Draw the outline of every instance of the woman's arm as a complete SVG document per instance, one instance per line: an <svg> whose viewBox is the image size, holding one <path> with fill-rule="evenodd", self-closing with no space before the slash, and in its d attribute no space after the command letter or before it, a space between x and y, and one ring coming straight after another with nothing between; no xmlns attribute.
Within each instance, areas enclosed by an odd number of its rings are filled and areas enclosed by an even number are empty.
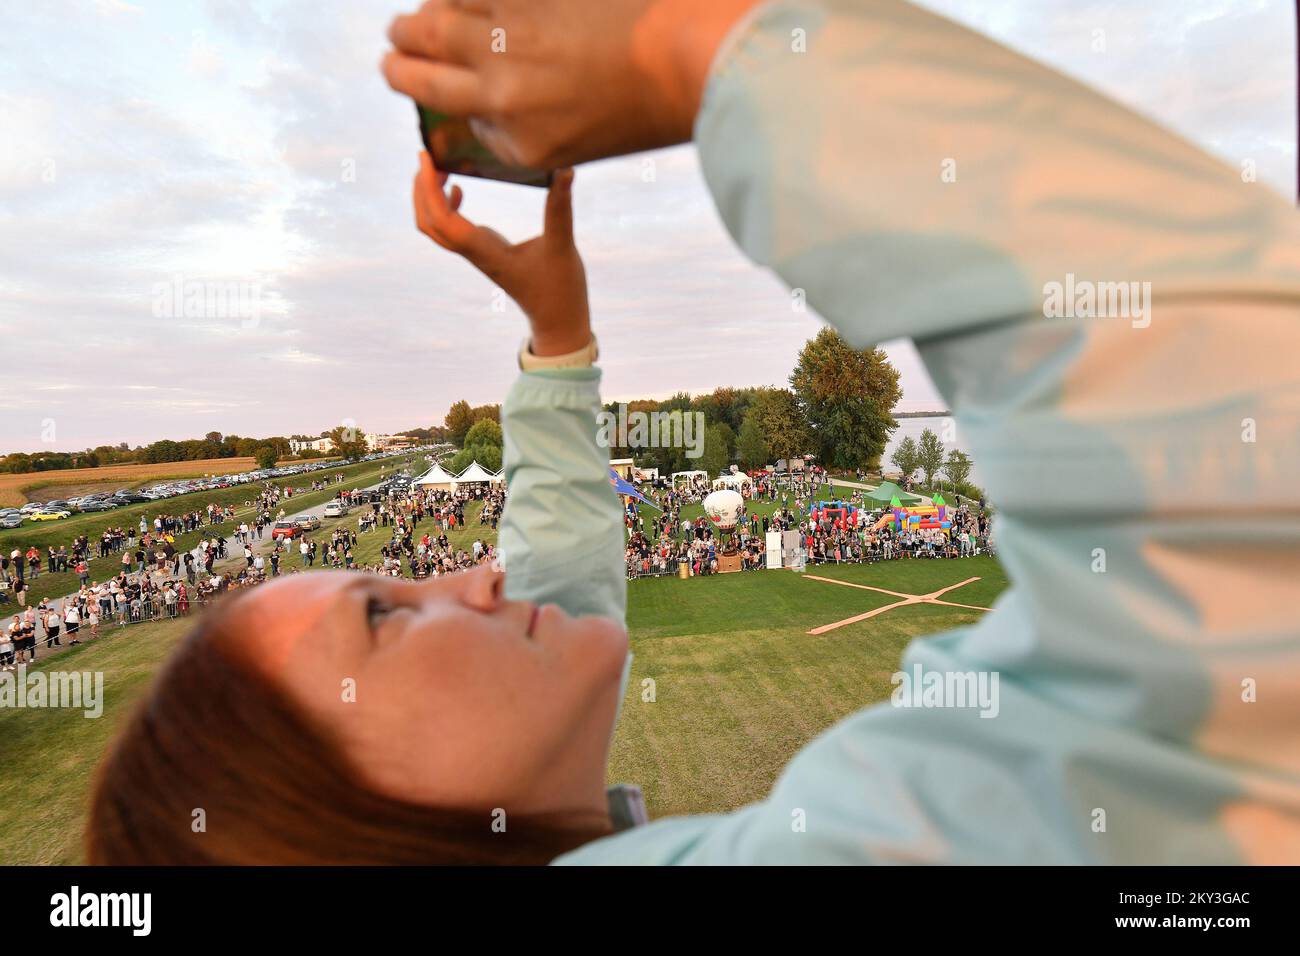
<svg viewBox="0 0 1300 956"><path fill-rule="evenodd" d="M419 229L440 245L465 257L512 296L528 316L531 332L521 361L565 365L523 372L508 394L503 409L504 469L509 495L499 531L499 557L505 567L507 597L558 605L571 614L596 614L624 621L626 602L621 513L609 479L608 449L597 444L600 372L582 352L592 342L584 267L573 240L571 200L572 171L558 171L546 202L544 234L521 244L511 244L491 230L468 222L458 211L463 196L458 186L445 196L446 175L437 173L424 152L413 192Z"/></svg>
<svg viewBox="0 0 1300 956"><path fill-rule="evenodd" d="M506 590L508 598L555 603L571 614L595 614L623 621L626 607L626 576L623 561L623 540L620 508L609 479L608 451L596 442L600 372L594 368L526 372L515 382L504 404L505 466L509 494L500 529L500 552L507 571Z"/></svg>

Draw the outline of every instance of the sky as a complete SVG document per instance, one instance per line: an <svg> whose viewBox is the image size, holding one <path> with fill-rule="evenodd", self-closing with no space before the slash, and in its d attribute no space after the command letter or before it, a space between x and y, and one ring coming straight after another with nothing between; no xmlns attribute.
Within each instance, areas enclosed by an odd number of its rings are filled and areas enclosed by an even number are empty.
<svg viewBox="0 0 1300 956"><path fill-rule="evenodd" d="M342 423L385 432L440 423L452 401L499 402L513 379L524 319L473 269L414 230L409 195L419 147L413 106L387 88L377 70L390 17L417 5L373 0L0 0L0 349L0 451L76 450L97 445L199 437L210 431L259 437L319 432ZM820 328L815 315L793 313L782 285L738 253L716 214L691 146L583 166L575 183L576 234L587 265L607 401L711 390L718 385L785 385L801 344ZM923 0L925 5L1082 80L1172 128L1235 165L1254 158L1262 181L1290 196L1296 163L1295 15L1292 0ZM464 213L518 240L541 227L541 191L474 180L465 184ZM902 411L944 406L909 342L886 345L903 378ZM232 296L211 308L187 310L185 293L196 286ZM1105 31L1105 53L1093 49L1097 30Z"/></svg>

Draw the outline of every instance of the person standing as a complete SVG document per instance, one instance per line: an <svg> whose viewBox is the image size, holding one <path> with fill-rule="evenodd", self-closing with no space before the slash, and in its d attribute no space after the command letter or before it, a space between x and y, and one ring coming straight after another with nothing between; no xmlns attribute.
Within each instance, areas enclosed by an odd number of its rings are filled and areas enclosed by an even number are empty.
<svg viewBox="0 0 1300 956"><path fill-rule="evenodd" d="M62 621L58 613L52 607L43 608L42 623L45 630L45 637L47 649L62 645L59 638Z"/></svg>
<svg viewBox="0 0 1300 956"><path fill-rule="evenodd" d="M62 604L63 611L64 629L69 639L69 645L77 645L81 643L79 636L81 617L76 599L65 599Z"/></svg>

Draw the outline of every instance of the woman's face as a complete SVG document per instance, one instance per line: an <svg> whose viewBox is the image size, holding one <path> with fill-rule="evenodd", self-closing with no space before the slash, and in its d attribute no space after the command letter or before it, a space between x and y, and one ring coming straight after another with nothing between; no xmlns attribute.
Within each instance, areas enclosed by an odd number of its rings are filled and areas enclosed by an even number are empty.
<svg viewBox="0 0 1300 956"><path fill-rule="evenodd" d="M322 571L295 574L261 586L234 604L222 629L233 653L268 678L326 731L368 786L382 794L419 804L523 814L580 810L604 813L607 750L620 695L628 639L622 626L601 617L572 618L556 607L504 599L504 573L485 567L418 583L372 575Z"/></svg>

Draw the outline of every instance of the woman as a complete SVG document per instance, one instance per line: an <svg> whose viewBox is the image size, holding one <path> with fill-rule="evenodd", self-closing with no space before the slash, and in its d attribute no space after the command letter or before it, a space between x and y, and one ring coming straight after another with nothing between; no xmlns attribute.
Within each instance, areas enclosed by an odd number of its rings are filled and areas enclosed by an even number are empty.
<svg viewBox="0 0 1300 956"><path fill-rule="evenodd" d="M16 634L12 624L6 627L0 623L0 670L11 671L16 669L15 660L16 653L15 638Z"/></svg>
<svg viewBox="0 0 1300 956"><path fill-rule="evenodd" d="M52 608L45 608L42 613L42 622L45 628L47 649L52 649L57 646L62 646L59 637L62 621L58 613Z"/></svg>
<svg viewBox="0 0 1300 956"><path fill-rule="evenodd" d="M80 629L81 617L76 599L65 599L61 605L65 624L64 629L71 645L77 645L81 643L78 634Z"/></svg>
<svg viewBox="0 0 1300 956"><path fill-rule="evenodd" d="M894 0L716 0L707 4L570 0L492 3L429 3L394 22L384 71L391 86L442 112L469 118L497 155L536 167L571 164L695 139L703 175L732 236L753 261L771 268L857 349L909 335L952 413L1000 508L996 545L1014 585L976 625L912 644L902 664L933 672L1002 674L997 720L960 708L870 707L829 730L795 758L765 800L732 814L661 821L582 848L573 862L856 862L1295 863L1300 857L1300 643L1294 599L1300 552L1292 514L1279 523L1277 503L1291 501L1299 468L1300 222L1291 201L1140 114L919 4ZM1064 318L1051 300L1078 276L1096 284L1150 286L1155 306ZM489 28L528 38L533 56L495 56L480 40ZM791 36L806 40L806 54L791 55ZM793 833L793 811L809 825Z"/></svg>
<svg viewBox="0 0 1300 956"><path fill-rule="evenodd" d="M593 351L582 265L571 238L570 174L559 174L547 200L545 235L516 247L459 217L460 190L446 198L425 159L415 196L420 228L441 243L473 248L473 260L517 299L529 318L532 336L519 364L538 367L521 375L504 405L510 499L500 536L508 567L495 563L417 583L365 573L306 572L238 591L210 608L183 642L118 737L98 775L86 837L89 861L108 864L545 862L612 830L605 797L606 757L627 661L619 506L607 479L608 453L595 442L599 375L587 358ZM192 828L194 807L205 811L201 833Z"/></svg>

